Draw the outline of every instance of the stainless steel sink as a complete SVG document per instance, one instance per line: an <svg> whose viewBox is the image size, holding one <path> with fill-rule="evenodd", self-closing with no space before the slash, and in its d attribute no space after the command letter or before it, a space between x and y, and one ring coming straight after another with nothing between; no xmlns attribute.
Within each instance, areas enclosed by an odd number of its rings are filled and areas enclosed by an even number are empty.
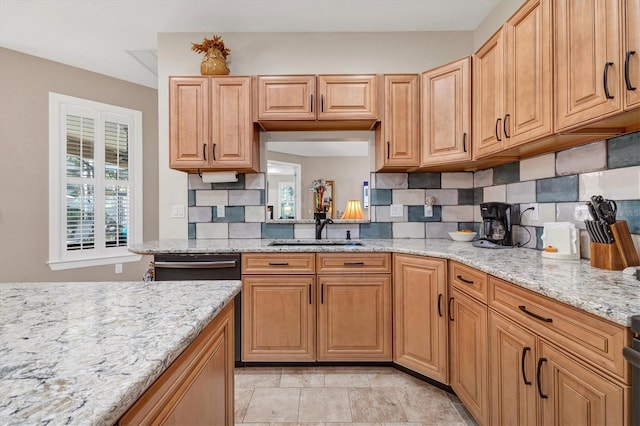
<svg viewBox="0 0 640 426"><path fill-rule="evenodd" d="M269 243L268 246L362 246L364 245L361 241L347 240L277 240Z"/></svg>

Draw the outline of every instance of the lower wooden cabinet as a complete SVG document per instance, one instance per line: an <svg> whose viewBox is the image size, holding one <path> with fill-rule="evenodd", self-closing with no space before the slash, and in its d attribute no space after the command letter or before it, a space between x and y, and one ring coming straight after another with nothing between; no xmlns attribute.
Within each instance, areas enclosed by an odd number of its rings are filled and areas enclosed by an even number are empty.
<svg viewBox="0 0 640 426"><path fill-rule="evenodd" d="M489 397L488 390L487 317L487 306L464 293L453 286L450 290L449 330L450 334L450 385L468 410L480 424L488 424Z"/></svg>
<svg viewBox="0 0 640 426"><path fill-rule="evenodd" d="M448 384L448 324L446 312L447 298L447 261L443 259L434 259L421 256L394 254L393 266L394 308L393 330L394 338L394 362L405 367L445 384Z"/></svg>
<svg viewBox="0 0 640 426"><path fill-rule="evenodd" d="M168 425L202 424L213 425L229 425L234 423L234 331L233 317L234 307L232 302L216 317L120 419L119 425L139 425L143 424Z"/></svg>
<svg viewBox="0 0 640 426"><path fill-rule="evenodd" d="M536 336L522 327L490 310L489 315L489 363L491 396L490 401L490 425L536 425L537 413L536 391L535 386L536 379L535 374L537 357Z"/></svg>
<svg viewBox="0 0 640 426"><path fill-rule="evenodd" d="M317 331L318 335L318 349L317 360L322 361L348 361L352 360L369 361L392 361L391 304L391 278L389 274L358 274L354 275L318 275L318 294L319 298Z"/></svg>
<svg viewBox="0 0 640 426"><path fill-rule="evenodd" d="M537 363L537 383L540 405L540 424L567 425L571 424L588 426L605 425L618 425L631 424L628 416L629 406L629 388L620 386L601 376L585 365L557 349L541 339L538 346L539 357Z"/></svg>
<svg viewBox="0 0 640 426"><path fill-rule="evenodd" d="M315 277L311 275L273 275L259 276L248 275L243 278L243 329L242 360L247 361L315 361Z"/></svg>

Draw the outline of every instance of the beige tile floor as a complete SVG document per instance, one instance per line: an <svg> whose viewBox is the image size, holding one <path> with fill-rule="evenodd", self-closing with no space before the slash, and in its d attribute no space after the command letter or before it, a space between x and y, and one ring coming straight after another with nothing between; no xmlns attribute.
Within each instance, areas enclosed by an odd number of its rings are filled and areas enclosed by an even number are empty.
<svg viewBox="0 0 640 426"><path fill-rule="evenodd" d="M330 426L349 425L357 426L436 425L475 425L473 420L455 395L451 394L391 367L253 367L236 369L235 393L235 417L237 425L269 426L280 425Z"/></svg>

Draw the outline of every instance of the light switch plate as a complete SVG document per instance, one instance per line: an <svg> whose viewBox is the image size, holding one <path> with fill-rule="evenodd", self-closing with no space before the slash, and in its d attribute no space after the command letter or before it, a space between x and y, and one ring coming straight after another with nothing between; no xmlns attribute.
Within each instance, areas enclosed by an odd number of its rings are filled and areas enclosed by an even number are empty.
<svg viewBox="0 0 640 426"><path fill-rule="evenodd" d="M185 210L184 205L172 205L171 208L171 217L174 218L184 218L185 216Z"/></svg>
<svg viewBox="0 0 640 426"><path fill-rule="evenodd" d="M390 217L403 217L403 205L401 204L391 204L390 207Z"/></svg>
<svg viewBox="0 0 640 426"><path fill-rule="evenodd" d="M225 205L217 205L216 212L217 212L217 216L218 218L222 218L225 217Z"/></svg>
<svg viewBox="0 0 640 426"><path fill-rule="evenodd" d="M123 271L123 264L121 263L116 263L115 266L115 273L117 274L121 274Z"/></svg>

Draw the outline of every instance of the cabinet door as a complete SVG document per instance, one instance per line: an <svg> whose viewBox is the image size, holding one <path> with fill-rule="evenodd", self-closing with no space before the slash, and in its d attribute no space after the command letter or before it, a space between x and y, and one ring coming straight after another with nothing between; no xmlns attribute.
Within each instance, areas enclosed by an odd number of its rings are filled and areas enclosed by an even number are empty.
<svg viewBox="0 0 640 426"><path fill-rule="evenodd" d="M504 29L501 29L485 43L485 44L473 57L473 144L474 158L481 158L504 149L504 129L503 116L505 108L505 89L504 56Z"/></svg>
<svg viewBox="0 0 640 426"><path fill-rule="evenodd" d="M487 307L453 287L450 291L449 329L450 333L450 385L472 415L481 424L488 424L488 409L489 405L488 384L487 335Z"/></svg>
<svg viewBox="0 0 640 426"><path fill-rule="evenodd" d="M211 79L211 94L212 147L211 162L212 168L237 169L252 168L254 146L251 115L250 77L217 77Z"/></svg>
<svg viewBox="0 0 640 426"><path fill-rule="evenodd" d="M209 79L205 77L171 77L169 91L169 133L170 167L180 169L189 169L206 168L210 155L206 153L211 149L209 119Z"/></svg>
<svg viewBox="0 0 640 426"><path fill-rule="evenodd" d="M541 424L568 425L572 424L589 426L602 425L618 425L629 424L629 388L618 385L602 377L589 368L541 340L539 344L538 383L540 402Z"/></svg>
<svg viewBox="0 0 640 426"><path fill-rule="evenodd" d="M555 5L555 64L556 92L556 131L566 129L591 122L620 111L622 106L621 79L621 30L622 26L620 0L556 0Z"/></svg>
<svg viewBox="0 0 640 426"><path fill-rule="evenodd" d="M504 117L504 135L507 148L552 134L553 130L553 106L552 84L553 72L552 35L551 0L530 0L505 24L506 40L506 113Z"/></svg>
<svg viewBox="0 0 640 426"><path fill-rule="evenodd" d="M377 170L385 168L407 169L418 166L419 160L420 135L419 130L419 84L418 75L384 75L384 116L381 122L382 135L377 137L376 156L376 166Z"/></svg>
<svg viewBox="0 0 640 426"><path fill-rule="evenodd" d="M315 361L315 317L314 276L304 275L272 276L244 276L243 281L243 308L242 315L243 361Z"/></svg>
<svg viewBox="0 0 640 426"><path fill-rule="evenodd" d="M640 0L626 0L624 42L624 77L625 109L632 109L640 106Z"/></svg>
<svg viewBox="0 0 640 426"><path fill-rule="evenodd" d="M321 75L317 77L319 101L319 105L317 117L320 120L334 120L377 119L376 75Z"/></svg>
<svg viewBox="0 0 640 426"><path fill-rule="evenodd" d="M394 255L394 362L442 383L448 383L448 326L446 314L447 295L446 260L404 255Z"/></svg>
<svg viewBox="0 0 640 426"><path fill-rule="evenodd" d="M318 276L318 325L318 360L369 361L392 361L391 324L391 278L389 274L368 274L347 276Z"/></svg>
<svg viewBox="0 0 640 426"><path fill-rule="evenodd" d="M422 151L421 165L429 165L455 161L471 160L471 57L463 59L423 73L422 78Z"/></svg>
<svg viewBox="0 0 640 426"><path fill-rule="evenodd" d="M315 97L316 78L315 75L299 75L297 76L259 76L257 80L258 84L258 120L315 120L316 114L314 107Z"/></svg>
<svg viewBox="0 0 640 426"><path fill-rule="evenodd" d="M489 311L489 367L490 375L489 388L491 389L490 420L489 424L496 425L536 425L537 414L536 405L535 377L536 355L536 336L519 326L496 313Z"/></svg>

